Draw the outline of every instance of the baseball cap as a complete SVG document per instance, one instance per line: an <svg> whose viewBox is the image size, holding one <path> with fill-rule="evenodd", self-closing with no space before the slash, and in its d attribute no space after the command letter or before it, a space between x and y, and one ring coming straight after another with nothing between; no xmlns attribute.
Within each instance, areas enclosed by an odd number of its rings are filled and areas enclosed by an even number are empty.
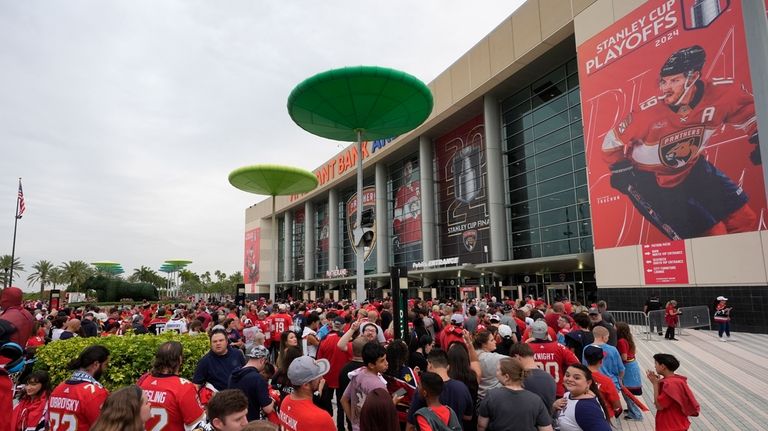
<svg viewBox="0 0 768 431"><path fill-rule="evenodd" d="M287 371L287 375L292 384L296 386L302 385L318 378L329 372L330 368L329 360L325 359L316 360L308 356L302 356L292 361Z"/></svg>
<svg viewBox="0 0 768 431"><path fill-rule="evenodd" d="M718 296L717 299L719 301L726 301L729 299L723 296Z"/></svg>
<svg viewBox="0 0 768 431"><path fill-rule="evenodd" d="M336 328L340 328L343 327L346 322L344 318L340 317L336 317L332 322L332 327Z"/></svg>
<svg viewBox="0 0 768 431"><path fill-rule="evenodd" d="M507 337L511 337L513 333L511 327L505 324L501 324L498 328L498 334L503 338Z"/></svg>
<svg viewBox="0 0 768 431"><path fill-rule="evenodd" d="M538 320L531 325L531 334L534 338L539 339L547 339L548 333L547 325L543 320Z"/></svg>
<svg viewBox="0 0 768 431"><path fill-rule="evenodd" d="M587 362L594 362L600 360L604 358L604 353L602 348L598 346L594 345L590 345L585 347L583 351L583 355Z"/></svg>
<svg viewBox="0 0 768 431"><path fill-rule="evenodd" d="M269 352L267 348L261 345L257 345L252 348L248 354L248 358L258 359L267 357L269 354Z"/></svg>
<svg viewBox="0 0 768 431"><path fill-rule="evenodd" d="M593 307L589 309L588 314L591 315L596 315L600 314L598 309L594 307Z"/></svg>
<svg viewBox="0 0 768 431"><path fill-rule="evenodd" d="M266 316L267 314L268 313L264 310L259 310L261 311L258 311L257 315L260 316Z"/></svg>
<svg viewBox="0 0 768 431"><path fill-rule="evenodd" d="M500 322L500 316L498 314L494 314L490 316L490 321L493 322Z"/></svg>
<svg viewBox="0 0 768 431"><path fill-rule="evenodd" d="M463 314L458 313L451 315L451 321L456 324L463 324L464 320L464 318Z"/></svg>

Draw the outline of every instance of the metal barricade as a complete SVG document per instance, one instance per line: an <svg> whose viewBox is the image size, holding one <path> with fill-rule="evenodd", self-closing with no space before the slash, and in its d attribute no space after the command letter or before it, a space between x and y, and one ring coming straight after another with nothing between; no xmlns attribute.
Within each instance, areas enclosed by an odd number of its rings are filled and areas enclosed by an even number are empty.
<svg viewBox="0 0 768 431"><path fill-rule="evenodd" d="M651 339L651 335L649 331L649 318L641 311L618 311L610 310L609 312L613 317L615 322L624 322L628 324L633 334L646 337L647 341Z"/></svg>
<svg viewBox="0 0 768 431"><path fill-rule="evenodd" d="M711 316L709 307L705 306L693 306L689 307L681 307L677 309L681 312L678 316L677 335L686 335L683 329L704 328L712 329L711 324ZM649 312L649 323L652 327L658 324L658 329L651 327L651 332L656 331L660 334L662 333L662 326L666 329L666 323L665 318L666 310L663 309Z"/></svg>

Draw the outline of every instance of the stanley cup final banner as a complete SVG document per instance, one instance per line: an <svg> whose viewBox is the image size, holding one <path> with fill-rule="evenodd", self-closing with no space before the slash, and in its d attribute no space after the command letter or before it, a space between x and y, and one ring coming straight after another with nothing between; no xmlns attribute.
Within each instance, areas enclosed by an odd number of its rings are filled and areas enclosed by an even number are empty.
<svg viewBox="0 0 768 431"><path fill-rule="evenodd" d="M597 249L662 242L765 229L766 204L755 110L744 31L741 0L650 0L577 48L591 205L594 230L594 244Z"/></svg>
<svg viewBox="0 0 768 431"><path fill-rule="evenodd" d="M258 282L260 277L259 263L260 255L260 228L256 228L245 232L245 238L244 261L244 269L243 274L244 280L244 284L254 284Z"/></svg>
<svg viewBox="0 0 768 431"><path fill-rule="evenodd" d="M446 258L459 257L459 263L486 263L485 248L489 246L490 228L487 203L485 141L483 117L479 116L436 140L435 147L439 186L439 228L441 257Z"/></svg>

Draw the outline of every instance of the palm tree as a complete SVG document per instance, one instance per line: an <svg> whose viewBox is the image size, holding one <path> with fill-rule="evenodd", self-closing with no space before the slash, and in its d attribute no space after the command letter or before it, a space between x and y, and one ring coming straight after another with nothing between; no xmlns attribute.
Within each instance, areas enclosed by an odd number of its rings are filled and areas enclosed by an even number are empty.
<svg viewBox="0 0 768 431"><path fill-rule="evenodd" d="M19 276L18 272L23 272L24 268L20 261L18 257L13 257L13 274L9 274L11 266L11 255L4 255L0 257L0 278L3 282L3 288L8 287L12 285L14 279Z"/></svg>
<svg viewBox="0 0 768 431"><path fill-rule="evenodd" d="M218 282L223 282L225 279L226 281L227 276L226 274L219 270L215 270L214 274Z"/></svg>
<svg viewBox="0 0 768 431"><path fill-rule="evenodd" d="M55 267L50 270L49 275L49 280L52 285L53 289L56 289L57 285L66 283L63 270L59 267Z"/></svg>
<svg viewBox="0 0 768 431"><path fill-rule="evenodd" d="M86 262L80 261L71 261L62 263L61 268L63 272L64 279L69 283L68 291L78 292L85 281L92 275L93 271L91 267Z"/></svg>
<svg viewBox="0 0 768 431"><path fill-rule="evenodd" d="M46 284L51 282L50 277L51 270L55 268L52 262L45 260L40 260L31 267L35 271L27 277L27 280L31 286L38 282L40 283L40 291L41 299L44 292Z"/></svg>
<svg viewBox="0 0 768 431"><path fill-rule="evenodd" d="M140 268L135 268L132 275L129 278L130 280L135 282L137 281L150 283L158 276L156 272L150 268L142 265Z"/></svg>

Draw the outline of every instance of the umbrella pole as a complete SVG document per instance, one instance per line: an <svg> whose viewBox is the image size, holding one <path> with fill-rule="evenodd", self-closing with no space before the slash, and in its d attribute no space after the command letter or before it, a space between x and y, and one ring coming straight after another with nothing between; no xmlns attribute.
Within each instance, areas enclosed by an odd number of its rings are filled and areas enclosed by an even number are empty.
<svg viewBox="0 0 768 431"><path fill-rule="evenodd" d="M276 250L277 236L276 215L275 211L276 199L275 195L272 195L272 232L271 251L272 257L271 261L272 271L272 278L269 289L269 297L270 301L274 303L275 299L276 291L277 269L278 270Z"/></svg>
<svg viewBox="0 0 768 431"><path fill-rule="evenodd" d="M357 200L356 223L356 228L361 229L363 205L363 165L362 142L362 130L357 130L357 141L356 145L357 153ZM357 250L356 257L356 300L359 305L366 299L366 293L364 283L364 244L354 244Z"/></svg>

